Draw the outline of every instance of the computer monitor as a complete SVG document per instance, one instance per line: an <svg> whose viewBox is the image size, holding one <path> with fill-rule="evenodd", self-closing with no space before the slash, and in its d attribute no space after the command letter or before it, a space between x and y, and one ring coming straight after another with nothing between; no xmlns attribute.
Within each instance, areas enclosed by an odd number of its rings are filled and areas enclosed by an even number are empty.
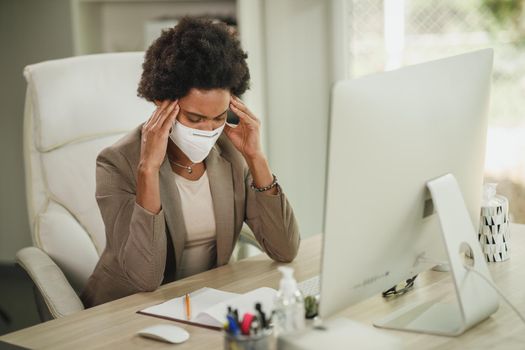
<svg viewBox="0 0 525 350"><path fill-rule="evenodd" d="M488 49L337 83L332 91L329 148L323 250L320 288L321 292L320 315L325 318L372 295L388 289L399 282L432 267L437 264L420 258L424 256L435 260L456 261L454 246L447 252L441 226L456 227L459 221L463 223L462 234L466 232L471 245L475 245L477 238L473 228L478 226L481 198L493 51ZM457 291L459 298L467 299L474 293L470 287L486 292L488 305L485 309L476 305L460 305L451 309L443 308L422 318L438 318L449 325L418 324L419 314L397 318L397 328L439 334L457 335L497 310L497 297L484 282L457 269L455 282L467 280L465 289ZM460 195L455 197L456 203L441 202L442 211L439 216L431 206L439 197L429 192L428 182L447 174L453 174L448 180L455 178L464 199L463 209ZM449 229L449 238L467 241L454 233ZM484 274L489 275L484 261L478 261ZM448 219L444 212L456 205L449 215L460 217ZM417 312L434 308L431 303ZM449 195L446 189L442 191L442 199ZM461 219L462 209L466 218Z"/></svg>

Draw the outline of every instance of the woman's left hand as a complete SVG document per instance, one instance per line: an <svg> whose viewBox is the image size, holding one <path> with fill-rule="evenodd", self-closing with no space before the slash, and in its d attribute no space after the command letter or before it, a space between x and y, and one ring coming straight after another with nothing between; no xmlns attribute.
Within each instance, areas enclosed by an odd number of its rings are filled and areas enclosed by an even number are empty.
<svg viewBox="0 0 525 350"><path fill-rule="evenodd" d="M232 127L227 124L225 127L224 131L236 148L242 153L246 160L254 159L263 155L260 139L260 130L261 122L244 104L239 98L232 96L230 103L230 109L239 117L240 121L237 127Z"/></svg>
<svg viewBox="0 0 525 350"><path fill-rule="evenodd" d="M273 183L274 179L268 164L267 160L263 154L260 139L260 130L261 122L244 104L239 98L232 96L230 104L230 109L239 117L240 121L236 127L232 127L226 125L224 131L234 145L243 155L250 169L254 185L259 188L265 187ZM277 195L279 192L278 187L274 187L269 190L263 192L268 195Z"/></svg>

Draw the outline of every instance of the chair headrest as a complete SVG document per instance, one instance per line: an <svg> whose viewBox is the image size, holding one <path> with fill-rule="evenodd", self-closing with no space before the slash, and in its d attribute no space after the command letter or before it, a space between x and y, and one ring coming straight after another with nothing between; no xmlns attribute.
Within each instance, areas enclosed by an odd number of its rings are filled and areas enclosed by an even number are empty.
<svg viewBox="0 0 525 350"><path fill-rule="evenodd" d="M110 134L128 131L147 119L154 109L154 105L138 97L136 92L142 71L143 52L89 55L43 62L25 67L24 74L31 92L34 125L33 129L35 146L42 153L75 141ZM69 100L76 101L74 104L65 102Z"/></svg>

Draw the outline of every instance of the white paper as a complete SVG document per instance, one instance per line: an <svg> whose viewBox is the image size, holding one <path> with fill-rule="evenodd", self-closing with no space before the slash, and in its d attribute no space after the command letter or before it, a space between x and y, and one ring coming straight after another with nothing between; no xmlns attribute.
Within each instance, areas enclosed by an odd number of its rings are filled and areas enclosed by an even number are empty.
<svg viewBox="0 0 525 350"><path fill-rule="evenodd" d="M217 327L223 327L222 319L211 319L205 315L202 315L205 310L217 304L238 296L238 294L219 290L211 288L203 288L191 293L190 292L191 310L192 317L189 321ZM180 320L186 320L185 297L183 296L172 299L160 304L141 310L142 312L163 317Z"/></svg>
<svg viewBox="0 0 525 350"><path fill-rule="evenodd" d="M255 314L255 303L261 302L263 311L269 316L273 308L275 296L277 292L271 288L263 287L241 295L235 293L227 292L211 288L203 288L191 293L190 294L192 318L188 321L195 323L216 327L222 327L226 319L227 310L228 306L238 310L240 317L247 312ZM185 301L184 296L172 299L160 304L141 310L144 313L177 320L186 320Z"/></svg>
<svg viewBox="0 0 525 350"><path fill-rule="evenodd" d="M232 309L237 309L240 318L246 313L256 314L255 305L257 302L261 303L262 309L269 318L273 309L275 296L277 292L274 289L266 287L262 287L219 303L205 310L205 312L214 319L220 320L225 323L226 319L227 309L229 305Z"/></svg>

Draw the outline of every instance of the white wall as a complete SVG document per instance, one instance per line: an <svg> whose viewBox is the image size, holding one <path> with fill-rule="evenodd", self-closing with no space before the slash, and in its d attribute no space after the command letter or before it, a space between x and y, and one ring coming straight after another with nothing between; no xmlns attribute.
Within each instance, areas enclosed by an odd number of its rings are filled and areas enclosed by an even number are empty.
<svg viewBox="0 0 525 350"><path fill-rule="evenodd" d="M295 210L303 237L316 233L321 232L324 206L324 195L329 96L329 50L327 36L329 13L328 2L320 0L295 0L291 1L270 0L266 2L266 28L268 107L267 131L269 140L268 152L272 167L279 176Z"/></svg>
<svg viewBox="0 0 525 350"><path fill-rule="evenodd" d="M71 56L73 51L72 46L70 16L70 5L68 0L0 0L0 7L0 165L0 262L12 262L17 251L21 248L31 244L26 207L24 174L22 154L22 127L25 91L26 84L21 72L25 65L45 60Z"/></svg>
<svg viewBox="0 0 525 350"><path fill-rule="evenodd" d="M272 169L277 175L294 208L303 238L321 232L324 212L325 182L330 89L333 79L344 75L343 57L335 57L340 37L332 35L343 27L343 20L333 20L342 18L343 13L337 13L343 5L343 1L307 0L265 0L261 1L247 0L240 0L238 12L241 16L240 29L242 33L246 31L248 26L262 26L262 40L259 46L250 41L256 37L242 36L243 44L249 55L263 51L262 60L249 61L250 70L265 71L264 94L259 94L259 98L264 98L266 115L264 121L266 148ZM250 32L257 31L253 28L248 28ZM264 64L263 68L256 64Z"/></svg>
<svg viewBox="0 0 525 350"><path fill-rule="evenodd" d="M243 50L249 53L247 61L250 71L250 89L246 91L242 98L244 102L248 105L251 111L261 120L263 127L261 131L262 145L265 152L267 152L267 131L265 127L267 118L266 103L266 56L265 33L265 23L263 14L264 10L264 0L241 0L237 2L237 14L238 26Z"/></svg>

